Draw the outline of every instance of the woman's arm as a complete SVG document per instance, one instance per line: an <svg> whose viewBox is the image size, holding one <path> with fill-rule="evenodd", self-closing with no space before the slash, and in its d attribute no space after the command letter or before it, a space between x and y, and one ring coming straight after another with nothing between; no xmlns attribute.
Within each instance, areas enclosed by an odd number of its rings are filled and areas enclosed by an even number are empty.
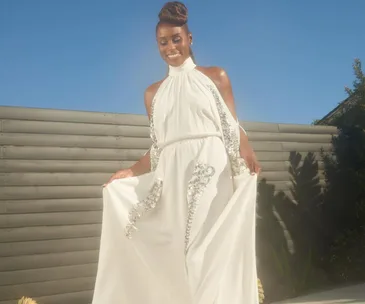
<svg viewBox="0 0 365 304"><path fill-rule="evenodd" d="M235 120L238 122L235 105L232 87L230 80L226 72L222 69L218 67L213 67L209 68L204 68L204 72L210 77L217 87L222 97ZM249 168L252 173L259 173L261 169L254 152L249 142L248 137L241 127L240 130L240 155L246 162Z"/></svg>
<svg viewBox="0 0 365 304"><path fill-rule="evenodd" d="M151 170L150 155L150 150L148 150L148 152L137 162L129 169L133 172L133 176L138 176L146 173L150 171ZM144 99L145 106L146 110L149 120L151 119L151 108L153 99L161 82L159 82L150 86L145 90Z"/></svg>
<svg viewBox="0 0 365 304"><path fill-rule="evenodd" d="M150 170L151 165L150 164L150 150L148 150L148 152L143 156L133 165L129 168L131 170L132 176L137 176L142 175L149 172Z"/></svg>
<svg viewBox="0 0 365 304"><path fill-rule="evenodd" d="M151 168L150 157L150 150L148 150L136 163L129 168L120 170L113 174L108 181L104 186L105 186L111 182L116 179L126 178L129 177L142 175L146 173L150 172ZM147 88L144 95L144 101L146 109L147 114L149 119L151 118L151 109L152 101L157 90L160 84L161 83L156 83Z"/></svg>

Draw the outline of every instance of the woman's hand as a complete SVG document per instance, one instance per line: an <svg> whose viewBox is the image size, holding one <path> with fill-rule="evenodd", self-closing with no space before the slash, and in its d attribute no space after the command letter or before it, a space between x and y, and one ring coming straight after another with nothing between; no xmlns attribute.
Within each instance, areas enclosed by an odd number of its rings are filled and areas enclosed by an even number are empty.
<svg viewBox="0 0 365 304"><path fill-rule="evenodd" d="M129 177L133 177L134 175L132 169L128 168L129 169L123 169L118 171L111 176L107 183L102 186L104 187L106 186L114 180L119 179L121 179Z"/></svg>
<svg viewBox="0 0 365 304"><path fill-rule="evenodd" d="M244 152L245 153L241 153L241 157L245 160L246 164L249 169L251 174L259 174L261 171L261 167L258 161L254 152L251 148L246 148Z"/></svg>
<svg viewBox="0 0 365 304"><path fill-rule="evenodd" d="M252 153L245 156L244 159L252 175L253 174L259 174L261 171L261 167L259 163L256 158L255 154L253 153Z"/></svg>
<svg viewBox="0 0 365 304"><path fill-rule="evenodd" d="M248 140L247 134L246 133L242 127L240 127L240 155L244 160L252 175L261 173L261 166L258 161L256 157L256 155Z"/></svg>

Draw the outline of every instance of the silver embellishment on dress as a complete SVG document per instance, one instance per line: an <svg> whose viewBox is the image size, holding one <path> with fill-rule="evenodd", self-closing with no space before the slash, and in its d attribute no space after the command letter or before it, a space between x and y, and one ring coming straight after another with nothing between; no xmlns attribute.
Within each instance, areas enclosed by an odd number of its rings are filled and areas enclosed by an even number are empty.
<svg viewBox="0 0 365 304"><path fill-rule="evenodd" d="M154 120L155 98L152 102L151 106L150 123L150 137L152 141L152 145L150 151L150 155L151 171L154 171L157 167L161 151L157 144L157 139L155 131Z"/></svg>
<svg viewBox="0 0 365 304"><path fill-rule="evenodd" d="M157 167L161 151L161 149L156 146L158 145L152 144L150 152L150 153L151 171L155 171Z"/></svg>
<svg viewBox="0 0 365 304"><path fill-rule="evenodd" d="M207 85L213 96L215 100L218 113L220 117L224 142L227 153L230 160L233 175L236 176L241 174L248 170L247 166L244 160L240 155L239 151L240 147L239 132L237 132L236 127L229 123L228 115L224 108L220 97L216 89L213 85Z"/></svg>
<svg viewBox="0 0 365 304"><path fill-rule="evenodd" d="M130 210L128 218L129 222L125 229L125 234L127 238L132 239L132 233L138 230L135 224L145 213L155 208L160 198L162 191L163 182L161 179L157 179L154 183L148 195L144 200L137 204Z"/></svg>
<svg viewBox="0 0 365 304"><path fill-rule="evenodd" d="M189 244L192 224L195 214L197 207L197 203L206 187L210 181L211 177L214 175L215 171L214 167L204 164L197 162L194 169L193 175L188 184L187 200L188 206L188 211L186 228L185 237L185 252L186 252Z"/></svg>

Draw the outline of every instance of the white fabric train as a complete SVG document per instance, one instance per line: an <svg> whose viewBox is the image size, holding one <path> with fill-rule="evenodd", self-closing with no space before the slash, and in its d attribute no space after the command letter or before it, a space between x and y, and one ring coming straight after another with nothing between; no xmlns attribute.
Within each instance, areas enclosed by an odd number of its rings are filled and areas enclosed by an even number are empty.
<svg viewBox="0 0 365 304"><path fill-rule="evenodd" d="M257 176L250 174L244 162L239 156L239 126L229 111L213 82L197 69L190 57L181 67L170 67L169 75L161 85L153 101L151 124L152 149L151 154L152 171L141 176L112 181L103 191L104 204L101 243L97 276L92 304L258 304L255 246L255 212Z"/></svg>

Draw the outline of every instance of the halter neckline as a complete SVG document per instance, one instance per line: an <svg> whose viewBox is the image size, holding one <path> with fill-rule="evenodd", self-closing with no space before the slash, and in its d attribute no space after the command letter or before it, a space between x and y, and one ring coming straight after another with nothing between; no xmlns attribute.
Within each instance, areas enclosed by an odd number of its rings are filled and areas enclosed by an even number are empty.
<svg viewBox="0 0 365 304"><path fill-rule="evenodd" d="M179 74L183 72L187 72L193 70L196 66L196 65L190 56L184 62L184 63L177 67L169 65L169 76L174 76Z"/></svg>

